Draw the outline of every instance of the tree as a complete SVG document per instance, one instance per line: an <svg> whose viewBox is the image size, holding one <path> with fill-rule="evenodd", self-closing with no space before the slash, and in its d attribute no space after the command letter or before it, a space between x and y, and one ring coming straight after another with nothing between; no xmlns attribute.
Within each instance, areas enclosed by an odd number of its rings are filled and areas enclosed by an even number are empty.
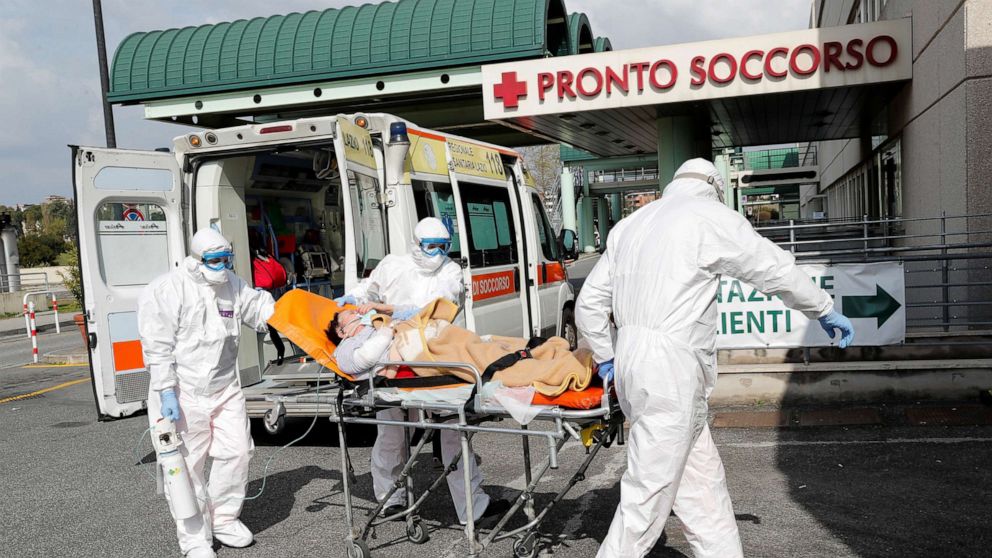
<svg viewBox="0 0 992 558"><path fill-rule="evenodd" d="M68 251L61 255L58 264L68 266L68 272L58 272L66 288L79 303L82 303L82 284L78 259L79 255L78 244L71 243Z"/></svg>
<svg viewBox="0 0 992 558"><path fill-rule="evenodd" d="M25 235L19 239L18 246L21 268L28 268L54 265L59 255L69 248L61 236L47 233Z"/></svg>
<svg viewBox="0 0 992 558"><path fill-rule="evenodd" d="M525 166L534 179L536 187L543 197L554 191L556 185L560 179L561 170L560 155L560 146L556 144L519 148L518 150L522 153Z"/></svg>

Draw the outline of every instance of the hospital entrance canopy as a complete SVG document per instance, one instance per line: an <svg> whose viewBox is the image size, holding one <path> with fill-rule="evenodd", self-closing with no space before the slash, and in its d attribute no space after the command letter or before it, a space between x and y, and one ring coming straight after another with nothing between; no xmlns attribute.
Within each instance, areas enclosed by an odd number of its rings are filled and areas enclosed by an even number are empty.
<svg viewBox="0 0 992 558"><path fill-rule="evenodd" d="M338 112L390 112L427 127L510 146L562 141L601 156L632 155L657 152L659 116L687 116L704 125L714 147L861 137L867 122L911 76L911 25L908 19L724 40L614 51L608 39L595 37L585 14L567 14L563 0L401 0L390 2L129 35L114 54L109 101L120 104L143 104L146 118L214 127Z"/></svg>

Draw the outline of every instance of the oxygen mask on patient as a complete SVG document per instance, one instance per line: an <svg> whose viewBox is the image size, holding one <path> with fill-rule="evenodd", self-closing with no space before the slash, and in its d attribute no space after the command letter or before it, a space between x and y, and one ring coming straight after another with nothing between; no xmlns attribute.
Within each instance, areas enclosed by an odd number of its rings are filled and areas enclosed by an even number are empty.
<svg viewBox="0 0 992 558"><path fill-rule="evenodd" d="M364 326L372 326L372 317L378 313L371 309L370 311L362 315L358 319L359 323Z"/></svg>

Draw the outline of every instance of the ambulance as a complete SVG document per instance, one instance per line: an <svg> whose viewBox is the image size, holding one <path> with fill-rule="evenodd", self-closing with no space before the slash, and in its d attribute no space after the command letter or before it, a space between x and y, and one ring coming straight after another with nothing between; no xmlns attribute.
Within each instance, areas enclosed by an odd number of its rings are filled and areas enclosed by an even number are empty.
<svg viewBox="0 0 992 558"><path fill-rule="evenodd" d="M93 390L100 418L127 417L145 408L149 381L138 335L136 305L143 287L156 277L177 267L189 252L189 240L199 228L214 227L232 242L235 254L234 272L252 282L252 251L261 245L284 266L292 280L286 288L303 288L330 298L344 293L369 274L386 254L410 250L415 222L429 215L443 220L452 232L451 258L462 266L467 295L458 321L478 333L527 337L561 335L575 345L574 296L565 271L566 241L555 234L538 193L524 171L521 156L513 150L423 128L385 113L317 117L198 131L174 139L172 150L147 151L71 146L75 195L77 202L81 268ZM274 365L275 351L268 337L244 328L239 348L240 379L246 394L278 392L274 378L289 378ZM284 409L289 416L312 413L306 406ZM268 406L249 404L249 414L260 417ZM313 385L306 373L299 373L294 380Z"/></svg>

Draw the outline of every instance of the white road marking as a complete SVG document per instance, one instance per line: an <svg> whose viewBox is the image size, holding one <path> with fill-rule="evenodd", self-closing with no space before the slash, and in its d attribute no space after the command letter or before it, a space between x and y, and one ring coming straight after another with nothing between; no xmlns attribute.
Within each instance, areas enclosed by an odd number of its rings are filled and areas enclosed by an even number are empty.
<svg viewBox="0 0 992 558"><path fill-rule="evenodd" d="M992 442L992 438L984 437L960 437L958 438L896 438L881 440L834 440L812 441L787 440L781 441L724 443L716 445L720 447L751 449L771 448L785 446L817 446L840 445L868 445L891 444L948 444L971 443L985 443Z"/></svg>

